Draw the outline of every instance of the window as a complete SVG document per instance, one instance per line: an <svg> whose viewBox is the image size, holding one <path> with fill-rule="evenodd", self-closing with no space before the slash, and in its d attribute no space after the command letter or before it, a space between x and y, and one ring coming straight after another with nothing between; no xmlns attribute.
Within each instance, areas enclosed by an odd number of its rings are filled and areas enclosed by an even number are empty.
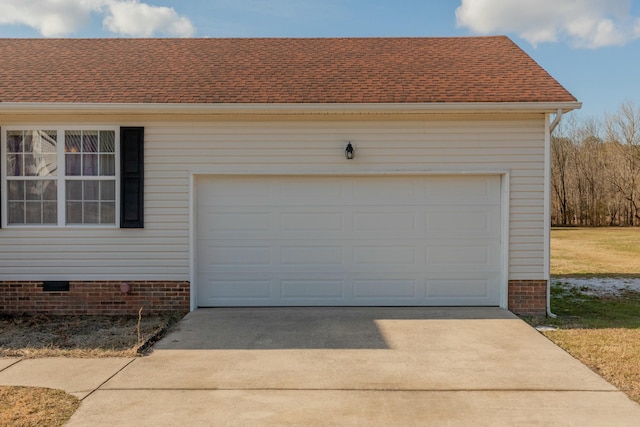
<svg viewBox="0 0 640 427"><path fill-rule="evenodd" d="M116 170L115 131L65 131L65 200L66 224L115 224L116 200Z"/></svg>
<svg viewBox="0 0 640 427"><path fill-rule="evenodd" d="M118 222L119 168L119 136L114 129L52 128L48 129L5 128L2 141L3 181L3 205L7 226L34 225L64 226L87 225L115 226Z"/></svg>

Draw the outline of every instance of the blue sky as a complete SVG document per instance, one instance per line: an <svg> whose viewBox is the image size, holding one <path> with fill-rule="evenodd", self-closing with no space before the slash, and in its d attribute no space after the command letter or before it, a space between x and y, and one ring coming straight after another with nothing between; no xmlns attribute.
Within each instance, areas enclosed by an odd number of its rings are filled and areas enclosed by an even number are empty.
<svg viewBox="0 0 640 427"><path fill-rule="evenodd" d="M163 0L0 0L0 37L320 37L427 36L462 36L504 34L508 35L583 103L583 109L576 114L583 118L602 118L604 114L615 112L623 101L631 101L640 106L640 1L629 0L452 0Z"/></svg>

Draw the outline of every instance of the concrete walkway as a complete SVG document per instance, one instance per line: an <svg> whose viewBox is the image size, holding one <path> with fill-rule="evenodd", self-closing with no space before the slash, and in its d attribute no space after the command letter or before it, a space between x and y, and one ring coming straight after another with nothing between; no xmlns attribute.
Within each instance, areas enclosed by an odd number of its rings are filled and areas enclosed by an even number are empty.
<svg viewBox="0 0 640 427"><path fill-rule="evenodd" d="M637 426L640 419L640 406L506 310L488 308L293 308L289 309L207 309L189 313L176 330L157 344L151 356L133 359L72 360L68 359L0 360L0 384L40 385L64 389L84 399L68 426L220 425L225 426L298 425L302 426L347 425L379 426L446 425L514 425Z"/></svg>

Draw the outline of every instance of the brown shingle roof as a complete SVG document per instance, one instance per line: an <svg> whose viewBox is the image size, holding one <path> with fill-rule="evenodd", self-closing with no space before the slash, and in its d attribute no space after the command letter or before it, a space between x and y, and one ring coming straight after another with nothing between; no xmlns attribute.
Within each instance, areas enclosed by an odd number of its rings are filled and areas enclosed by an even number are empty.
<svg viewBox="0 0 640 427"><path fill-rule="evenodd" d="M0 102L177 103L410 103L525 102L575 102L575 98L506 36L491 37L451 38L219 39L0 39Z"/></svg>

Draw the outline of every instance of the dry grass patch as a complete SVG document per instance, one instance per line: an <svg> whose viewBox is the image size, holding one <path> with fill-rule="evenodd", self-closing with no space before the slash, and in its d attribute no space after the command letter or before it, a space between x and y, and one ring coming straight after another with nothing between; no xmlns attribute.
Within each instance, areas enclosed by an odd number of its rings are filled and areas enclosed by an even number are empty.
<svg viewBox="0 0 640 427"><path fill-rule="evenodd" d="M564 349L629 396L633 400L640 403L640 329L608 328L610 329L570 329L545 332L545 336Z"/></svg>
<svg viewBox="0 0 640 427"><path fill-rule="evenodd" d="M29 316L16 316L0 315L0 357L21 357L26 358L47 357L129 357L141 355L174 324L182 317L185 313L171 313L162 315L122 316L47 316L43 315ZM0 386L0 426L15 426L20 427L33 426L46 427L61 426L72 416L79 404L79 400L63 391L32 387L12 387Z"/></svg>
<svg viewBox="0 0 640 427"><path fill-rule="evenodd" d="M140 354L168 330L167 329L181 318L184 313L172 313L163 315L133 316L96 316L88 315L66 316L0 316L0 357L107 357L132 357Z"/></svg>
<svg viewBox="0 0 640 427"><path fill-rule="evenodd" d="M0 426L26 427L31 426L48 427L61 426L73 415L80 403L77 398L60 390L32 387L14 387L0 386Z"/></svg>
<svg viewBox="0 0 640 427"><path fill-rule="evenodd" d="M554 228L551 232L551 275L599 275L608 276L631 275L640 275L640 228L629 228L610 227L606 228Z"/></svg>

